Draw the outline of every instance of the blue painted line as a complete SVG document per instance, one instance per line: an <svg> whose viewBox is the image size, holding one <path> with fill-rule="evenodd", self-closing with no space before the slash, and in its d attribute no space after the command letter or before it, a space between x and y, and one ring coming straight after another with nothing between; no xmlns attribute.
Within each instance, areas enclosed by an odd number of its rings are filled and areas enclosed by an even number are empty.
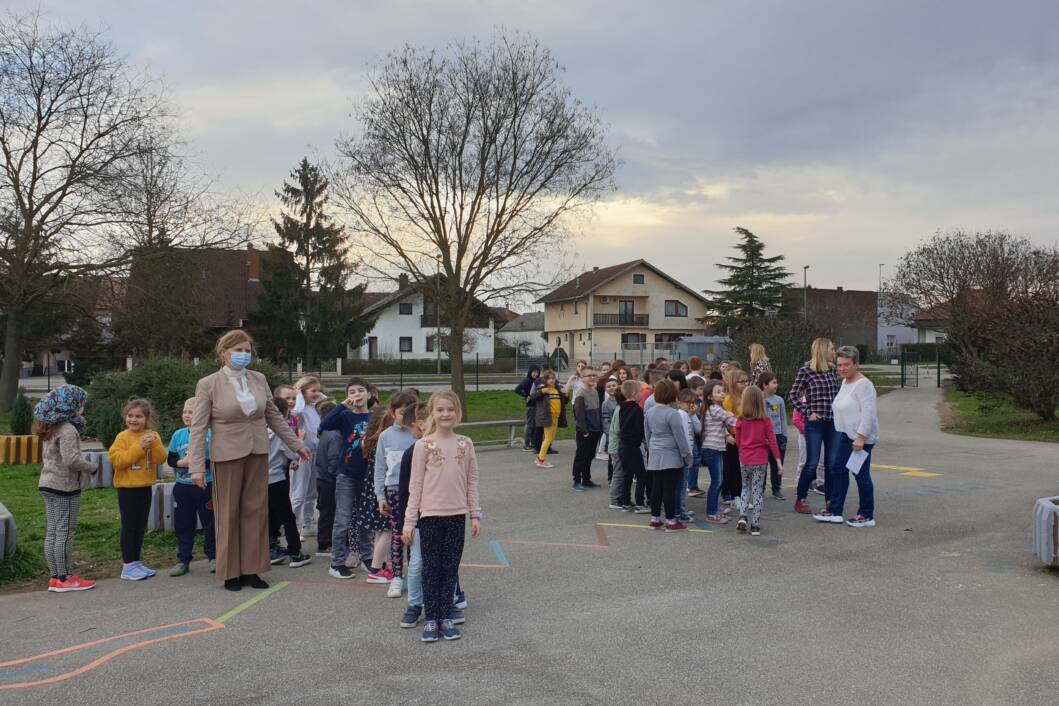
<svg viewBox="0 0 1059 706"><path fill-rule="evenodd" d="M700 518L696 516L693 520L693 524L697 527L701 529L713 531L712 530L711 526Z"/></svg>
<svg viewBox="0 0 1059 706"><path fill-rule="evenodd" d="M506 567L511 566L498 540L490 540L490 544L500 564Z"/></svg>

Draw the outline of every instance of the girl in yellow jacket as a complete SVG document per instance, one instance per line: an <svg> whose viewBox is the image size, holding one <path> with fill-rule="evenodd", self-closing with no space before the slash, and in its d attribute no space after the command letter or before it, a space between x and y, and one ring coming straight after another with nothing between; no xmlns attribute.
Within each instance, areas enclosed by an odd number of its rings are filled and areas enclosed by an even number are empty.
<svg viewBox="0 0 1059 706"><path fill-rule="evenodd" d="M151 502L151 491L156 478L156 466L165 461L167 452L158 434L150 428L153 411L150 401L139 398L131 398L121 411L127 428L117 435L108 453L114 471L113 482L117 492L121 523L120 538L123 561L121 579L138 581L155 575L155 571L143 565L140 558Z"/></svg>

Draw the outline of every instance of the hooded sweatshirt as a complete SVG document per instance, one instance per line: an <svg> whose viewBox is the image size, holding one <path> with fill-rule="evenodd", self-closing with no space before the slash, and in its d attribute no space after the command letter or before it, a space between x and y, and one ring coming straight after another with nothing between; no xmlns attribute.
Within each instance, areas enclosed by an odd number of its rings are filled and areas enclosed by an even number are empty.
<svg viewBox="0 0 1059 706"><path fill-rule="evenodd" d="M395 488L399 486L401 461L404 451L415 443L415 439L409 429L396 422L380 434L375 454L374 477L374 487L376 498L381 501L386 500L386 487Z"/></svg>

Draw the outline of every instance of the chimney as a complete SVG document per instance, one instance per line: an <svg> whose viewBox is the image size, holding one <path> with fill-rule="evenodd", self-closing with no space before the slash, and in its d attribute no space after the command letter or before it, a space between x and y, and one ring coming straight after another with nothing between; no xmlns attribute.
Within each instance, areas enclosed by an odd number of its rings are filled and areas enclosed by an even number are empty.
<svg viewBox="0 0 1059 706"><path fill-rule="evenodd" d="M407 274L403 273L398 276L398 287L399 291L403 291L409 287L409 278Z"/></svg>
<svg viewBox="0 0 1059 706"><path fill-rule="evenodd" d="M594 266L593 269L593 271L598 271L599 269L599 267L598 266Z"/></svg>
<svg viewBox="0 0 1059 706"><path fill-rule="evenodd" d="M247 277L249 282L258 282L260 279L260 257L258 251L255 250L252 244L248 244L246 260L247 266Z"/></svg>
<svg viewBox="0 0 1059 706"><path fill-rule="evenodd" d="M581 275L576 276L575 285L575 289L579 291L580 289L581 279Z"/></svg>
<svg viewBox="0 0 1059 706"><path fill-rule="evenodd" d="M844 291L842 286L837 286L836 288L837 292L842 292Z"/></svg>

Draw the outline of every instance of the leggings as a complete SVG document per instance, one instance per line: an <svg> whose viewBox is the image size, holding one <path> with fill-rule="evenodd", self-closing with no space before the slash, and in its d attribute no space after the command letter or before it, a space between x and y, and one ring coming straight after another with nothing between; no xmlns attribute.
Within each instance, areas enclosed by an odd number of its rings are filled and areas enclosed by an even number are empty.
<svg viewBox="0 0 1059 706"><path fill-rule="evenodd" d="M651 506L651 516L655 518L660 517L662 508L664 505L666 520L673 521L676 517L676 493L679 480L684 472L684 467L678 468L646 471L649 476L654 476L652 481L650 498Z"/></svg>
<svg viewBox="0 0 1059 706"><path fill-rule="evenodd" d="M543 427L543 438L538 455L538 459L542 461L546 460L546 456L549 448L554 441L557 433L558 425L558 420L554 420L550 427Z"/></svg>
<svg viewBox="0 0 1059 706"><path fill-rule="evenodd" d="M400 578L403 573L404 564L403 559L403 543L401 537L403 526L403 513L400 507L400 495L398 487L386 487L385 492L390 509L388 520L391 532L390 545L390 558L391 566L395 578Z"/></svg>
<svg viewBox="0 0 1059 706"><path fill-rule="evenodd" d="M51 576L55 578L64 579L73 573L73 541L81 499L79 492L71 495L63 495L42 491L41 494L45 504L47 527L44 542L44 554Z"/></svg>
<svg viewBox="0 0 1059 706"><path fill-rule="evenodd" d="M301 555L301 540L295 517L290 500L290 488L289 481L285 479L268 485L268 518L270 545L277 547L280 529L282 529L286 540L286 553L290 556Z"/></svg>
<svg viewBox="0 0 1059 706"><path fill-rule="evenodd" d="M151 505L151 498L152 486L135 488L117 488L117 495L121 522L120 535L120 540L123 562L127 564L139 561L141 557L142 547Z"/></svg>
<svg viewBox="0 0 1059 706"><path fill-rule="evenodd" d="M423 572L423 586L425 617L427 621L437 621L450 619L452 606L457 584L458 570L462 555L465 533L466 515L421 517L417 526L422 544Z"/></svg>
<svg viewBox="0 0 1059 706"><path fill-rule="evenodd" d="M723 477L722 494L727 498L740 497L742 489L742 480L740 467L738 446L731 444L726 444L724 469L723 470Z"/></svg>

